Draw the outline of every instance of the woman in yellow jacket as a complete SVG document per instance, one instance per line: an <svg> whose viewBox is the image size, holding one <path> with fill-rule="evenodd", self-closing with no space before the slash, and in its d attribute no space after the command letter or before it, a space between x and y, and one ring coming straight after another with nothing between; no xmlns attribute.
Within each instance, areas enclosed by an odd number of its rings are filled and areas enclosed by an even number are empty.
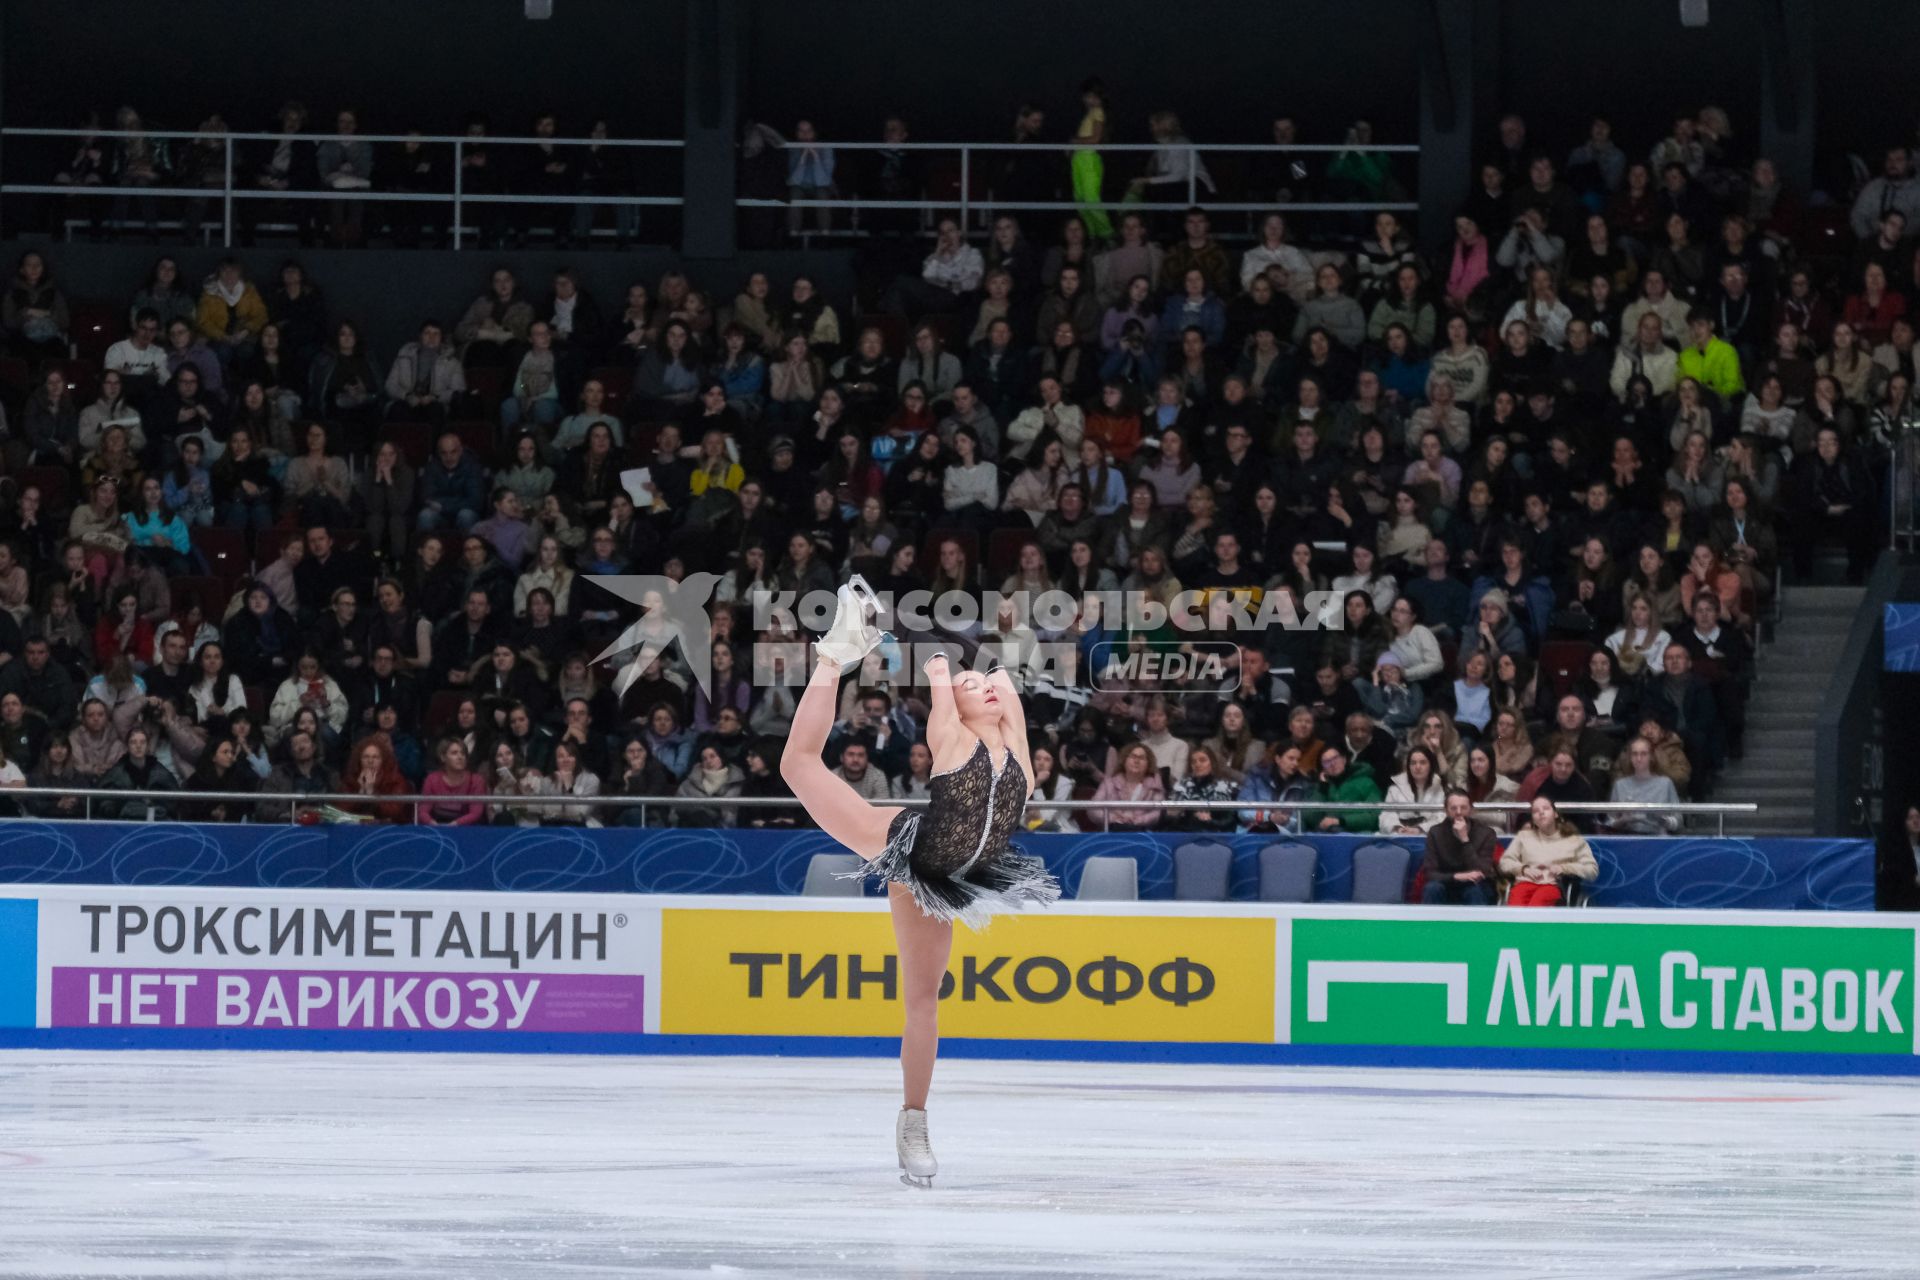
<svg viewBox="0 0 1920 1280"><path fill-rule="evenodd" d="M196 307L195 324L200 334L214 349L224 367L235 356L245 357L250 354L269 318L268 310L259 292L252 283L244 278L240 263L228 258L206 279Z"/></svg>
<svg viewBox="0 0 1920 1280"><path fill-rule="evenodd" d="M1549 907L1561 903L1560 878L1570 875L1589 882L1597 878L1598 865L1586 840L1560 816L1552 799L1538 795L1532 803L1530 824L1513 837L1499 863L1500 872L1514 879L1508 898L1509 907Z"/></svg>

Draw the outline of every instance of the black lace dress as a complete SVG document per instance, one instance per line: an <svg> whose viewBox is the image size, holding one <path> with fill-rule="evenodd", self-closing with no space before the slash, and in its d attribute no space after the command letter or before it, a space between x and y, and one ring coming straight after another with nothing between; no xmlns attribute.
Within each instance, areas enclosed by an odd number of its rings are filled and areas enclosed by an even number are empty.
<svg viewBox="0 0 1920 1280"><path fill-rule="evenodd" d="M853 875L872 876L906 885L925 914L933 918L981 927L996 913L1032 903L1045 905L1059 898L1059 886L1039 858L1019 852L1008 841L1021 824L1031 785L1010 749L1005 752L1003 768L995 771L985 742L978 742L965 764L931 778L929 806L924 810L904 810L890 824L886 849Z"/></svg>

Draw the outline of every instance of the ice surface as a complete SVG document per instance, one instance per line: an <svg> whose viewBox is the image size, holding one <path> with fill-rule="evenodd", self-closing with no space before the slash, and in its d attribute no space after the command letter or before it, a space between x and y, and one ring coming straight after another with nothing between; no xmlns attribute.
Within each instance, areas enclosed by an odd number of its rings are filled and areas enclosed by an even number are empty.
<svg viewBox="0 0 1920 1280"><path fill-rule="evenodd" d="M1394 1071L952 1061L942 1063L930 1117L943 1172L930 1193L899 1185L892 1147L895 1068L881 1060L58 1052L0 1054L0 1276L346 1279L515 1277L1119 1277L1920 1276L1920 1087L1905 1082L1708 1076Z"/></svg>

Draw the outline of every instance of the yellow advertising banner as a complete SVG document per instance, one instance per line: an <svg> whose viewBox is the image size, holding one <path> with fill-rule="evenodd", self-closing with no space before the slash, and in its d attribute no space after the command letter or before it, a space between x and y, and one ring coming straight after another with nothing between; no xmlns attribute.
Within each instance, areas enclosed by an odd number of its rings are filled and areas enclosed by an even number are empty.
<svg viewBox="0 0 1920 1280"><path fill-rule="evenodd" d="M1270 918L1034 914L1001 917L980 934L958 925L942 992L942 1036L1066 1040L1271 1043L1274 1035L1275 922ZM662 911L661 1031L666 1034L896 1036L901 1028L900 973L889 916L869 912L667 909Z"/></svg>

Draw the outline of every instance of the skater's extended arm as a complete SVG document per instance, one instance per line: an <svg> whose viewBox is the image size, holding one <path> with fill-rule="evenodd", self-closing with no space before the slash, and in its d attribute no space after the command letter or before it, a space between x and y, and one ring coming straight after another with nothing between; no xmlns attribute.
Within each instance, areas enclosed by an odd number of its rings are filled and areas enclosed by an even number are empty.
<svg viewBox="0 0 1920 1280"><path fill-rule="evenodd" d="M1019 691L1008 668L1000 667L990 673L987 678L990 686L998 696L1002 736L1007 747L1012 750L1030 783L1034 776L1024 710Z"/></svg>
<svg viewBox="0 0 1920 1280"><path fill-rule="evenodd" d="M944 654L937 654L923 665L928 680L930 708L926 732L927 744L934 757L934 767L938 771L964 763L951 758L964 732L954 696L950 665ZM949 754L943 759L942 748Z"/></svg>

